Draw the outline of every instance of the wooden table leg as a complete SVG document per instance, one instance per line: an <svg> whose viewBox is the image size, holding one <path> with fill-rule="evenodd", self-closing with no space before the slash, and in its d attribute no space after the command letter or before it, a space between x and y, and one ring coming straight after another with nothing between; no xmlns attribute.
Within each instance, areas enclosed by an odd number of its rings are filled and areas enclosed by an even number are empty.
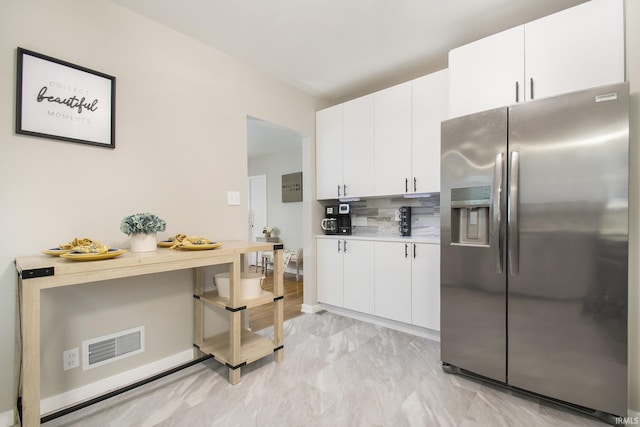
<svg viewBox="0 0 640 427"><path fill-rule="evenodd" d="M203 268L199 267L193 269L194 291L193 307L194 325L194 334L193 341L198 347L202 347L204 339L204 304L198 297L202 296L204 292L204 272ZM202 357L204 353L198 349L194 349L194 358Z"/></svg>
<svg viewBox="0 0 640 427"><path fill-rule="evenodd" d="M238 366L241 362L240 358L242 325L242 310L238 311L234 311L230 313L230 328L229 332L230 348L229 363L233 366ZM231 265L230 270L230 295L229 302L231 307L235 308L239 307L241 290L240 291L241 271L241 256L238 254ZM234 385L240 382L240 378L241 368L233 369L229 368L229 382Z"/></svg>
<svg viewBox="0 0 640 427"><path fill-rule="evenodd" d="M274 306L274 348L283 347L283 329L284 307L284 299L282 298L275 301ZM283 259L283 249L274 250L274 295L279 296L284 296L283 274L284 272ZM282 348L275 351L275 362L282 362L284 355L284 351Z"/></svg>
<svg viewBox="0 0 640 427"><path fill-rule="evenodd" d="M22 320L22 369L21 373L22 379L22 427L40 426L40 302L40 289L38 285L20 280L20 288L22 300L21 314Z"/></svg>

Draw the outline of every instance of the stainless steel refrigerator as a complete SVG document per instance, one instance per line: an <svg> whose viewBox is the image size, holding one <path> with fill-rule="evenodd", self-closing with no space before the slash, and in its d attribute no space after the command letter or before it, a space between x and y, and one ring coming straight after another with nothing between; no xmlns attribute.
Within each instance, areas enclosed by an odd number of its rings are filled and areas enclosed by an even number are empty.
<svg viewBox="0 0 640 427"><path fill-rule="evenodd" d="M466 373L575 406L594 415L627 414L627 347L629 86L625 82L455 118L442 123L441 192L441 359L446 370Z"/></svg>

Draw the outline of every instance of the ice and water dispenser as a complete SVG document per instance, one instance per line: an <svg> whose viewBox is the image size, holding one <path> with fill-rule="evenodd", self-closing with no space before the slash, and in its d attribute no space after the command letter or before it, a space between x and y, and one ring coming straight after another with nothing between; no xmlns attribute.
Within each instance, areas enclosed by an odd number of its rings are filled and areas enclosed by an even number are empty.
<svg viewBox="0 0 640 427"><path fill-rule="evenodd" d="M468 245L472 246L485 245L489 245L489 212L491 200L491 186L476 186L478 187L454 188L451 189L451 232L452 244L457 245Z"/></svg>

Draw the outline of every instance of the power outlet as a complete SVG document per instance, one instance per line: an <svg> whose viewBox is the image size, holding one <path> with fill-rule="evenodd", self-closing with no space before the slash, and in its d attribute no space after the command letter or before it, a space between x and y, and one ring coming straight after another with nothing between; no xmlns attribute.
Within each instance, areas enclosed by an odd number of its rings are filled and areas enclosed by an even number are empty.
<svg viewBox="0 0 640 427"><path fill-rule="evenodd" d="M79 352L79 348L72 348L74 349L67 350L63 352L63 370L68 370L80 367Z"/></svg>

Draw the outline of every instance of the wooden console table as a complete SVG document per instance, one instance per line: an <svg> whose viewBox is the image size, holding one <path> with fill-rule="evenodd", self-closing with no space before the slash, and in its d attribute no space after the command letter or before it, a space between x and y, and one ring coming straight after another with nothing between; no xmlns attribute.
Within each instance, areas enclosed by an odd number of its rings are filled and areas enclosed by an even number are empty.
<svg viewBox="0 0 640 427"><path fill-rule="evenodd" d="M112 259L96 261L77 261L42 255L16 258L15 263L19 277L18 288L20 299L20 323L17 327L17 339L21 339L22 352L16 360L16 376L21 385L22 426L36 426L40 424L40 290L106 280L132 277L141 275L185 269L194 269L194 344L197 356L201 352L211 355L229 368L229 381L233 384L239 383L241 367L275 352L275 362L283 361L283 278L282 245L267 242L229 241L217 249L194 251L159 248L155 253L127 253ZM239 279L241 274L242 256L246 253L273 250L275 257L274 292L262 291L260 298L242 299L240 295ZM241 314L245 309L274 302L274 339L272 340L242 329ZM215 291L205 293L203 267L228 263L230 276L230 298L220 298ZM204 338L204 303L226 309L230 316L230 328L228 332L214 337Z"/></svg>

